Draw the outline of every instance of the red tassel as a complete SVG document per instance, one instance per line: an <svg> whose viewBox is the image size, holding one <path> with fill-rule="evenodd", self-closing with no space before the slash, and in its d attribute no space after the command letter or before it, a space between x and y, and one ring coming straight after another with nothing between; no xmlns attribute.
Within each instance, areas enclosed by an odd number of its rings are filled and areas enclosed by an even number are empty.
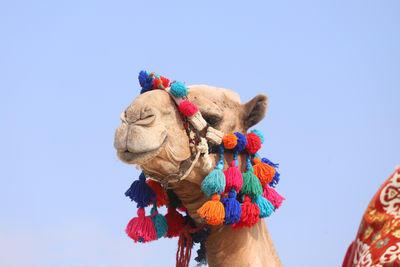
<svg viewBox="0 0 400 267"><path fill-rule="evenodd" d="M234 229L241 229L245 227L251 227L256 224L259 220L260 210L258 206L254 203L251 203L251 199L250 197L246 195L244 203L241 205L242 213L240 220L238 223L233 224Z"/></svg>
<svg viewBox="0 0 400 267"><path fill-rule="evenodd" d="M274 204L275 209L278 209L281 205L285 198L280 195L276 190L272 188L267 185L265 185L263 191L263 197L264 197L272 203L273 206Z"/></svg>
<svg viewBox="0 0 400 267"><path fill-rule="evenodd" d="M168 212L165 216L168 226L168 230L166 236L170 238L173 237L179 236L180 233L185 224L185 219L181 214L177 212L175 208L170 206L169 208L168 206Z"/></svg>
<svg viewBox="0 0 400 267"><path fill-rule="evenodd" d="M226 170L224 172L226 180L226 183L225 192L228 193L230 192L232 188L234 188L238 194L243 184L243 179L242 174L235 166L235 161L233 160L230 165L230 167Z"/></svg>
<svg viewBox="0 0 400 267"><path fill-rule="evenodd" d="M160 76L160 78L162 81L163 87L164 89L168 87L169 85L169 81L170 83L169 79L166 78L162 76Z"/></svg>
<svg viewBox="0 0 400 267"><path fill-rule="evenodd" d="M169 200L168 196L165 189L161 187L160 183L157 182L152 180L147 180L146 182L151 189L153 190L156 195L156 199L157 207L164 206L168 204Z"/></svg>
<svg viewBox="0 0 400 267"><path fill-rule="evenodd" d="M145 243L154 240L158 239L157 238L156 232L154 228L154 225L150 217L145 216L145 212L143 208L139 208L137 213L138 217L131 219L126 228L126 232L128 236L134 240L136 244L136 242L141 242Z"/></svg>

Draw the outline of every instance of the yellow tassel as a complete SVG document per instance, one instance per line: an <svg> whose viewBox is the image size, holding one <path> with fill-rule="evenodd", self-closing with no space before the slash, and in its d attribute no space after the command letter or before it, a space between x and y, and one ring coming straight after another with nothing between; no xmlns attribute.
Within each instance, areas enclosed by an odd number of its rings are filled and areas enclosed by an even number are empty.
<svg viewBox="0 0 400 267"><path fill-rule="evenodd" d="M206 220L207 224L214 225L218 225L224 222L225 214L225 210L223 205L220 201L220 197L217 193L212 196L212 199L203 204L203 206L197 210L197 212L200 216Z"/></svg>

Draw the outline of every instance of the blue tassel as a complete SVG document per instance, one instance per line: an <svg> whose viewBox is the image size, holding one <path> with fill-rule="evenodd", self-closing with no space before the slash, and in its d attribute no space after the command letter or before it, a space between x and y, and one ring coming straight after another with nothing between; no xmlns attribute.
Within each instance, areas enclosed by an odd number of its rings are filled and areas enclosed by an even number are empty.
<svg viewBox="0 0 400 267"><path fill-rule="evenodd" d="M245 136L239 132L234 132L234 134L237 138L237 144L233 149L234 152L239 152L245 149L246 143L247 145L247 140Z"/></svg>
<svg viewBox="0 0 400 267"><path fill-rule="evenodd" d="M141 70L138 77L139 81L139 82L142 88L141 93L141 94L148 91L152 90L153 84L153 79L150 77L149 76L146 71L142 70L142 72Z"/></svg>
<svg viewBox="0 0 400 267"><path fill-rule="evenodd" d="M279 183L280 179L280 174L276 169L277 168L279 167L279 163L276 164L272 162L268 159L266 158L262 158L261 162L266 163L271 166L275 168L275 173L274 177L273 178L269 184L269 186L275 188L278 183Z"/></svg>
<svg viewBox="0 0 400 267"><path fill-rule="evenodd" d="M146 178L143 172L139 175L139 179L133 182L129 189L125 192L125 196L129 197L131 200L136 202L138 208L143 208L147 206L151 203L155 202L156 198L156 196L152 189L145 182Z"/></svg>
<svg viewBox="0 0 400 267"><path fill-rule="evenodd" d="M255 204L256 203L260 210L260 214L259 217L262 218L269 217L273 212L275 208L274 207L272 204L272 203L262 196L257 196L256 200Z"/></svg>
<svg viewBox="0 0 400 267"><path fill-rule="evenodd" d="M182 98L186 96L188 92L188 90L184 84L180 82L176 82L172 84L171 87L170 91L175 97Z"/></svg>
<svg viewBox="0 0 400 267"><path fill-rule="evenodd" d="M157 239L158 239L165 236L167 233L168 229L168 225L165 217L161 214L159 214L157 210L156 206L155 204L151 210L151 216L150 216L153 222L157 237Z"/></svg>
<svg viewBox="0 0 400 267"><path fill-rule="evenodd" d="M224 225L228 225L233 224L239 221L242 213L241 206L239 202L237 201L236 197L236 193L235 189L232 189L228 197L221 200L221 201L224 206L225 210L225 214Z"/></svg>
<svg viewBox="0 0 400 267"><path fill-rule="evenodd" d="M223 172L220 168L215 169L209 173L203 181L201 187L205 194L210 198L211 198L211 196L215 194L219 194L220 195L225 189L226 183L225 176Z"/></svg>
<svg viewBox="0 0 400 267"><path fill-rule="evenodd" d="M279 163L276 164L272 162L268 159L266 158L262 158L261 161L262 163L266 163L271 166L277 168L279 167Z"/></svg>
<svg viewBox="0 0 400 267"><path fill-rule="evenodd" d="M273 178L269 184L269 186L275 188L278 183L279 183L280 177L280 173L276 170L275 174Z"/></svg>

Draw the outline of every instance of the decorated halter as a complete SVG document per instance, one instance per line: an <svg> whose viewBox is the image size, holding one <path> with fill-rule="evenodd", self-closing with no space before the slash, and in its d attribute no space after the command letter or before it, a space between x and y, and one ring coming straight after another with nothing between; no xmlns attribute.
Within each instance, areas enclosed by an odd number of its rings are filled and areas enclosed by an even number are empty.
<svg viewBox="0 0 400 267"><path fill-rule="evenodd" d="M206 224L215 226L222 224L238 229L254 226L260 219L269 216L280 207L284 198L274 190L281 177L277 169L280 164L275 164L266 158L261 158L257 153L265 139L260 131L254 130L246 135L236 132L224 135L220 132L207 125L196 105L187 99L188 89L183 83L173 82L153 72L149 74L142 70L139 75L139 81L142 88L141 93L156 89L162 89L168 92L178 107L190 144L196 148L196 155L191 165L182 176L171 182L178 182L186 178L201 155L205 158L204 163L210 165L205 168L210 169L211 161L208 157L208 151L219 153L219 160L214 169L206 176L201 185L202 192L211 199L196 211ZM205 242L209 232L209 227L202 226L197 227L189 215L179 199L168 185L165 179L151 177L142 172L138 180L133 182L130 188L126 191L125 195L137 203L138 211L138 216L130 220L125 232L136 242L144 243L164 237L170 238L179 236L177 259L177 266L188 266L193 242L201 244L195 260L202 264L207 262L205 251ZM239 153L246 153L246 170L243 174L238 168L238 162L237 158ZM224 172L224 155L227 151L234 154L233 159L228 168ZM168 206L168 212L164 217L156 209L161 206ZM152 206L149 217L144 214L147 206ZM207 130L205 138L199 136L199 131ZM213 146L209 150L208 142ZM185 217L181 212L186 213Z"/></svg>

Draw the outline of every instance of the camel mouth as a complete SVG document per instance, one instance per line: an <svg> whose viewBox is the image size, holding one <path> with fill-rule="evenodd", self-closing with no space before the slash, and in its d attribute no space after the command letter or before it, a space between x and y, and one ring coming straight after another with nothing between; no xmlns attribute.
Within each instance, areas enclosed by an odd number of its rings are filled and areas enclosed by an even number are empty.
<svg viewBox="0 0 400 267"><path fill-rule="evenodd" d="M141 165L154 158L159 154L166 145L169 137L167 133L161 145L158 148L147 151L141 152L132 152L128 150L122 151L121 150L117 151L117 155L119 159L125 163L130 164L134 164Z"/></svg>

